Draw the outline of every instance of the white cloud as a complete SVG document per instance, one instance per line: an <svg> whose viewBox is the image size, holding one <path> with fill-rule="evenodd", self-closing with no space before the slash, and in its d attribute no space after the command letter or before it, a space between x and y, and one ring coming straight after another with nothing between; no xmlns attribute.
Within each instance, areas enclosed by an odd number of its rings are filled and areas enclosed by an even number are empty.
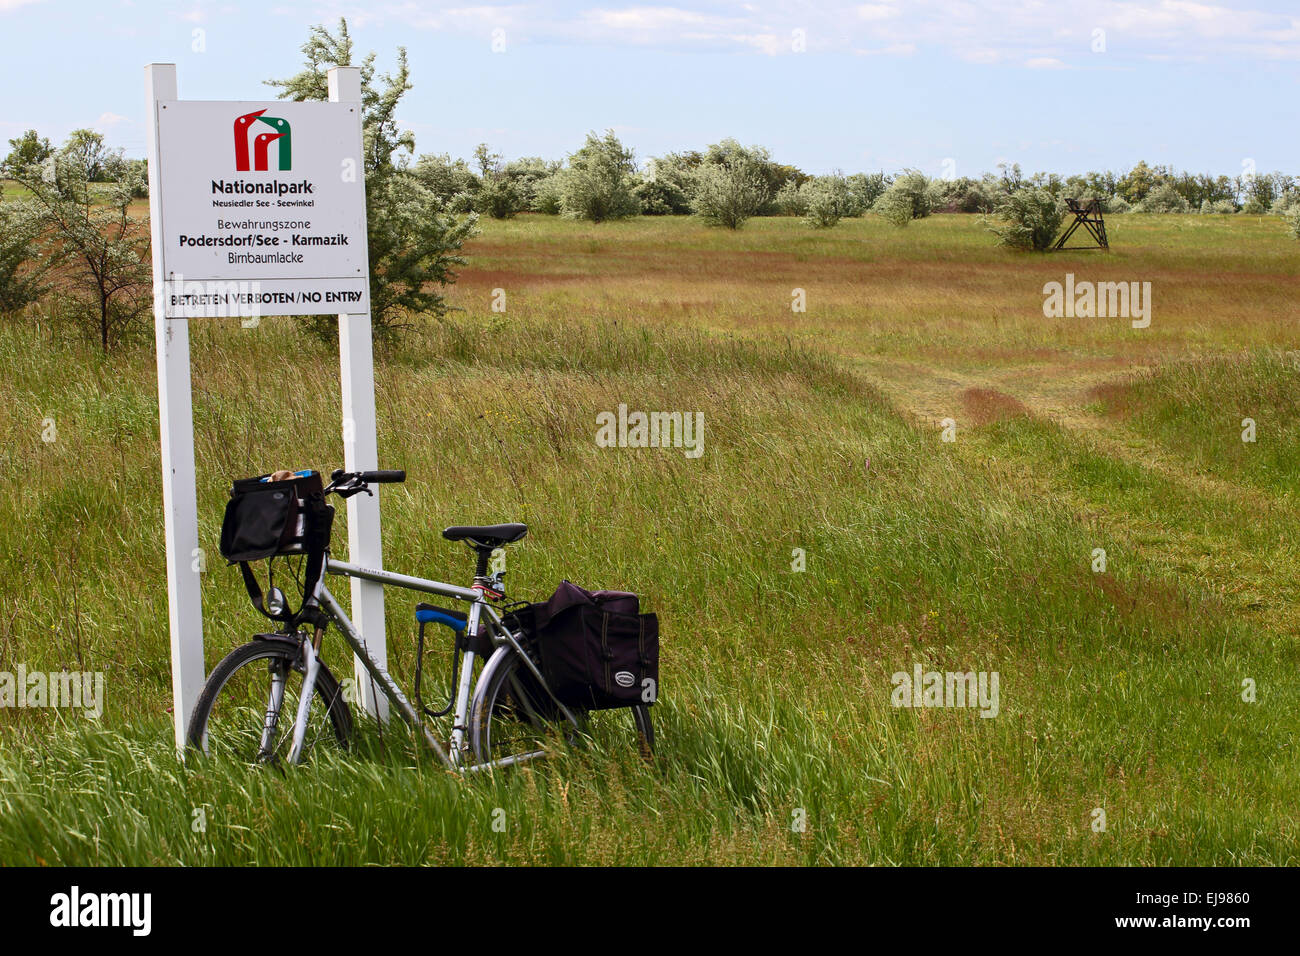
<svg viewBox="0 0 1300 956"><path fill-rule="evenodd" d="M688 4L591 0L589 6L573 8L560 0L541 0L505 5L445 6L409 0L374 0L364 5L336 0L316 2L314 19L327 23L343 12L367 22L398 22L414 28L472 35L505 26L515 39L540 42L654 45L674 49L732 49L770 55L791 53L792 30L805 30L809 51L904 55L923 48L973 63L1015 62L1050 69L1044 61L1089 53L1093 29L1106 30L1111 55L1087 59L1089 67L1115 66L1124 58L1163 56L1189 60L1238 55L1300 60L1300 17L1251 8L1268 0L1073 0L1069 5L1038 0L871 0L856 3L792 4L785 0L748 0L739 4L693 0ZM0 0L2 9L28 0Z"/></svg>
<svg viewBox="0 0 1300 956"><path fill-rule="evenodd" d="M883 20L898 16L900 12L898 7L882 3L868 3L857 7L857 14L860 19L870 21Z"/></svg>
<svg viewBox="0 0 1300 956"><path fill-rule="evenodd" d="M0 13L6 13L16 10L21 7L37 3L44 2L44 0L0 0Z"/></svg>
<svg viewBox="0 0 1300 956"><path fill-rule="evenodd" d="M1037 57L1026 60L1024 64L1027 68L1034 69L1067 69L1066 64L1059 59L1052 57Z"/></svg>
<svg viewBox="0 0 1300 956"><path fill-rule="evenodd" d="M708 18L698 13L671 7L634 7L629 9L615 10L598 9L589 11L584 15L593 23L616 30L656 31L688 25L697 26L707 22Z"/></svg>
<svg viewBox="0 0 1300 956"><path fill-rule="evenodd" d="M900 43L874 49L854 49L853 54L861 56L874 56L878 55L895 56L908 56L913 55L916 51L916 45L908 43Z"/></svg>

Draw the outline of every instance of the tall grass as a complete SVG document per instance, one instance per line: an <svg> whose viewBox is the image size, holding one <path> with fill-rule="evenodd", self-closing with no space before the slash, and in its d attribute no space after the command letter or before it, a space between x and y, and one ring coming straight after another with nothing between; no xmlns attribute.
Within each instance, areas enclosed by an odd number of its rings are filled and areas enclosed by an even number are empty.
<svg viewBox="0 0 1300 956"><path fill-rule="evenodd" d="M15 322L0 328L0 465L13 479L0 507L0 668L105 670L108 708L97 726L75 712L0 711L0 863L1296 863L1293 642L1224 584L1250 548L1270 542L1277 563L1254 580L1275 583L1286 569L1289 504L1277 485L1259 480L1249 502L1137 460L1029 410L963 430L951 445L871 370L881 347L918 370L945 333L926 324L949 300L923 281L912 288L921 325L895 337L889 308L851 311L855 272L820 290L834 319L790 313L783 233L763 220L724 238L682 222L584 226L526 218L492 226L456 295L466 311L443 323L422 323L377 367L381 466L406 468L408 484L381 492L387 566L456 582L470 574L468 553L439 536L449 523L527 520L531 533L508 553L512 595L540 598L560 579L639 591L663 623L663 698L654 710L661 754L652 768L613 744L476 782L449 777L397 729L366 728L360 752L284 773L178 760L170 748L168 651L153 356L144 348L111 356ZM201 543L210 556L202 585L209 665L259 626L235 574L215 555L221 508L230 479L281 467L332 467L339 462L337 356L276 318L253 330L209 322L192 328ZM812 254L855 256L892 275L913 255L963 262L999 256L939 217L911 224L901 253L838 227L805 246L814 275L833 276ZM617 407L704 412L706 453L597 447L595 415ZM891 708L891 674L923 669L1000 672L1001 711ZM406 684L413 668L413 599L393 594L387 604L392 670ZM742 322L733 300L757 301L764 288L783 295L771 318ZM951 334L995 343L968 302L947 323ZM1270 396L1271 372L1236 370L1242 400ZM1197 416L1223 393L1159 384ZM1225 483L1241 477L1224 444L1200 449ZM504 317L475 297L502 282L512 299ZM1112 419L1113 433L1158 437L1158 424ZM676 278L658 279L664 247L683 264ZM337 672L347 668L337 640L325 652ZM1105 574L1089 566L1095 547L1111 556ZM1200 548L1222 565L1207 569L1188 558ZM1241 700L1244 677L1260 688L1256 704ZM558 247L544 258L531 245L550 237ZM795 548L806 552L807 571L791 570ZM1091 828L1096 807L1108 814L1104 833ZM58 439L42 441L44 420L54 419ZM1107 332L1079 330L1097 348Z"/></svg>

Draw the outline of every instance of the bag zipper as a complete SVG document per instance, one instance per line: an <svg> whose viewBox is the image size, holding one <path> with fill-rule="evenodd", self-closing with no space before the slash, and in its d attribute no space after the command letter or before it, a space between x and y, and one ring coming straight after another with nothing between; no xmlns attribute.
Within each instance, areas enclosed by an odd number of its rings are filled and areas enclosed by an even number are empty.
<svg viewBox="0 0 1300 956"><path fill-rule="evenodd" d="M607 637L608 621L610 616L608 612L602 612L602 643L604 667L604 685L602 689L604 693L612 695L610 675L610 655Z"/></svg>

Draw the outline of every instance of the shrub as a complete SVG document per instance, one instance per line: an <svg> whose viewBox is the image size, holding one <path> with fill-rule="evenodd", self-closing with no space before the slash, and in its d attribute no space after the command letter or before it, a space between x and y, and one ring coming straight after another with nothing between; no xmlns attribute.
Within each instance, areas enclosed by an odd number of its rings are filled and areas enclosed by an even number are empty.
<svg viewBox="0 0 1300 956"><path fill-rule="evenodd" d="M905 170L876 201L872 208L878 214L897 227L906 226L911 220L926 217L932 212L928 190L929 182L923 174L915 170Z"/></svg>
<svg viewBox="0 0 1300 956"><path fill-rule="evenodd" d="M411 170L423 185L450 209L455 205L455 198L462 195L473 197L480 185L478 178L463 159L452 160L449 154L423 154ZM468 211L468 207L458 211Z"/></svg>
<svg viewBox="0 0 1300 956"><path fill-rule="evenodd" d="M505 175L501 155L491 152L486 143L480 143L475 150L475 159L478 165L480 185L474 200L474 210L497 219L513 218L517 213L526 207L526 202L515 180Z"/></svg>
<svg viewBox="0 0 1300 956"><path fill-rule="evenodd" d="M1153 187L1146 195L1138 206L1138 211L1146 213L1186 213L1191 210L1188 202L1170 183L1162 183Z"/></svg>
<svg viewBox="0 0 1300 956"><path fill-rule="evenodd" d="M1300 209L1290 215L1289 222L1296 240L1300 240Z"/></svg>
<svg viewBox="0 0 1300 956"><path fill-rule="evenodd" d="M1104 211L1109 214L1125 214L1132 211L1132 207L1124 197L1117 194L1106 199L1103 203Z"/></svg>
<svg viewBox="0 0 1300 956"><path fill-rule="evenodd" d="M706 163L697 170L694 204L695 210L708 225L736 229L740 228L747 219L758 213L769 198L767 183L760 171L748 162L741 161L730 165Z"/></svg>
<svg viewBox="0 0 1300 956"><path fill-rule="evenodd" d="M513 185L520 199L520 210L536 210L540 185L553 176L562 167L559 162L546 160L539 157L525 157L508 162L501 170L501 175Z"/></svg>
<svg viewBox="0 0 1300 956"><path fill-rule="evenodd" d="M563 210L563 172L556 172L536 184L532 209L536 212L551 215L559 215Z"/></svg>
<svg viewBox="0 0 1300 956"><path fill-rule="evenodd" d="M1275 200L1270 208L1270 213L1289 219L1295 212L1300 211L1300 189L1291 189L1284 192Z"/></svg>
<svg viewBox="0 0 1300 956"><path fill-rule="evenodd" d="M932 180L928 188L928 197L933 211L953 213L990 213L995 210L999 197L999 191L977 180L964 177L951 180Z"/></svg>
<svg viewBox="0 0 1300 956"><path fill-rule="evenodd" d="M997 237L998 243L1016 249L1045 251L1053 245L1065 214L1065 204L1046 189L1037 187L1021 187L999 202L996 219L985 219L985 224Z"/></svg>
<svg viewBox="0 0 1300 956"><path fill-rule="evenodd" d="M484 179L478 193L473 199L473 207L475 211L488 215L495 219L511 219L519 212L526 208L526 203L515 184L501 176L496 175Z"/></svg>
<svg viewBox="0 0 1300 956"><path fill-rule="evenodd" d="M43 226L39 210L35 204L24 201L0 202L0 312L15 312L38 300L47 289L42 280L46 270L46 260L36 248Z"/></svg>
<svg viewBox="0 0 1300 956"><path fill-rule="evenodd" d="M777 193L775 200L777 208L781 215L790 216L803 216L808 213L809 201L809 195L806 187L792 181L782 186Z"/></svg>
<svg viewBox="0 0 1300 956"><path fill-rule="evenodd" d="M815 178L801 188L807 197L807 208L804 219L805 223L814 228L829 228L835 226L852 205L852 197L845 179L840 173Z"/></svg>
<svg viewBox="0 0 1300 956"><path fill-rule="evenodd" d="M674 215L690 213L690 201L683 189L674 181L658 177L652 165L647 175L638 182L633 191L640 205L640 212L645 215Z"/></svg>
<svg viewBox="0 0 1300 956"><path fill-rule="evenodd" d="M635 216L641 208L633 191L633 178L636 168L633 152L624 148L612 130L608 130L603 138L589 132L584 146L569 158L569 167L562 180L562 204L564 213L573 218L598 222Z"/></svg>
<svg viewBox="0 0 1300 956"><path fill-rule="evenodd" d="M777 193L788 181L803 182L807 177L795 168L773 162L768 148L760 146L743 146L733 138L728 138L708 146L700 158L697 170L710 165L736 171L743 179L760 182L764 198L754 210L753 215L772 214L777 211L774 201ZM696 202L696 213L702 212Z"/></svg>
<svg viewBox="0 0 1300 956"><path fill-rule="evenodd" d="M851 218L860 216L870 209L890 185L882 171L874 174L855 173L847 177L846 182L851 198L851 205L845 215Z"/></svg>
<svg viewBox="0 0 1300 956"><path fill-rule="evenodd" d="M694 180L695 168L702 159L699 153L680 154L670 153L664 156L650 159L635 191L641 204L643 214L656 215L689 215L692 211L692 198L695 186Z"/></svg>
<svg viewBox="0 0 1300 956"><path fill-rule="evenodd" d="M1202 203L1200 209L1200 214L1232 214L1236 212L1235 204L1230 200L1224 199L1216 201L1205 199Z"/></svg>

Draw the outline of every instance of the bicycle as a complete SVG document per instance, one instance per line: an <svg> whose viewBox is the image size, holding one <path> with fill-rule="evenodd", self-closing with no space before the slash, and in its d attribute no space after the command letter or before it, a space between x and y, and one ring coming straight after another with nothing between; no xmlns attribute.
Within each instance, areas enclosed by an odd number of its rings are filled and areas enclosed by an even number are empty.
<svg viewBox="0 0 1300 956"><path fill-rule="evenodd" d="M466 587L365 567L331 558L327 540L317 579L304 582L302 607L295 613L286 613L287 600L272 578L264 609L259 592L253 602L268 617L281 617L286 625L277 632L260 634L219 661L205 684L188 726L189 744L208 755L227 753L248 763L301 763L315 746L328 743L348 750L355 725L341 684L320 657L322 640L330 623L336 627L373 682L400 715L453 772L478 771L527 762L547 755L558 737L574 743L590 734L592 714L561 702L548 688L535 640L511 618L503 584L504 570L488 573L492 552L523 539L529 529L522 523L452 527L442 531L448 541L463 541L477 554L473 583ZM371 656L365 641L324 582L328 574L373 581L386 587L441 596L469 604L465 612L420 603L416 613L420 629L413 704L389 673ZM453 696L439 712L425 706L419 693L424 651L424 625L439 623L454 631ZM347 498L360 493L374 494L369 485L405 481L404 471L335 472L322 494ZM640 751L648 757L653 751L654 737L648 705L629 706ZM444 744L423 719L449 715L453 726ZM484 658L476 679L475 662ZM291 723L281 717L293 713Z"/></svg>

